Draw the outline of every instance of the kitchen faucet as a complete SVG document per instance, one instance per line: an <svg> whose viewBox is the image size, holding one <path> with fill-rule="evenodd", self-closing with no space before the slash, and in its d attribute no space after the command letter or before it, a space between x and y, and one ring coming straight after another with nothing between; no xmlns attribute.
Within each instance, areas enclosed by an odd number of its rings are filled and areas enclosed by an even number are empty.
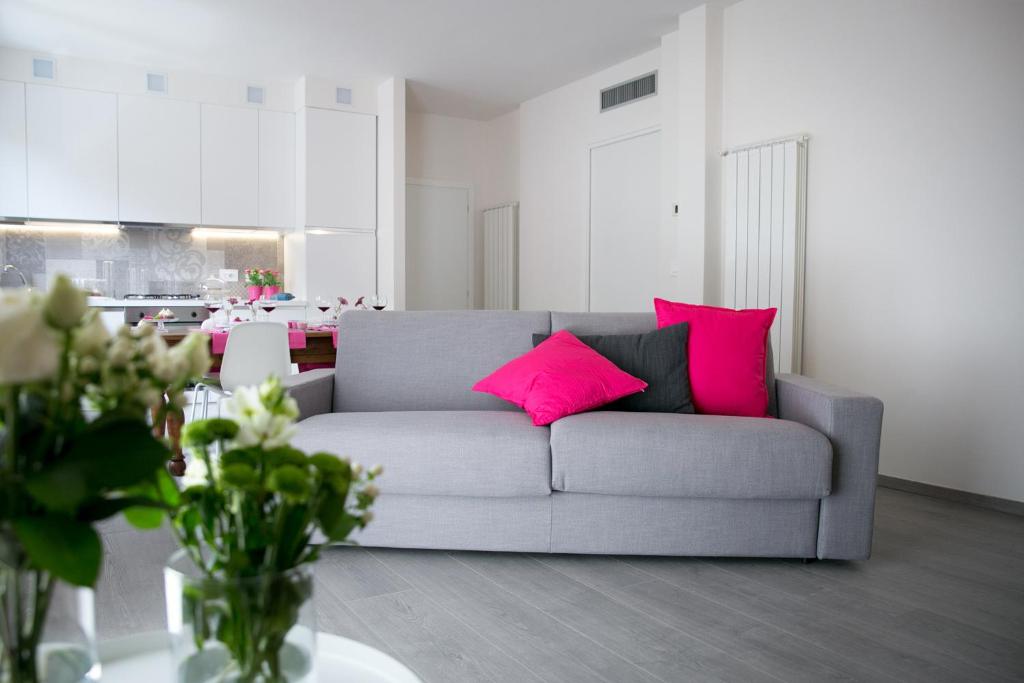
<svg viewBox="0 0 1024 683"><path fill-rule="evenodd" d="M4 276L8 273L12 273L21 279L21 287L28 287L28 282L25 276L18 268L11 264L5 264L2 272ZM0 281L1 281L7 278L5 277L0 277Z"/></svg>

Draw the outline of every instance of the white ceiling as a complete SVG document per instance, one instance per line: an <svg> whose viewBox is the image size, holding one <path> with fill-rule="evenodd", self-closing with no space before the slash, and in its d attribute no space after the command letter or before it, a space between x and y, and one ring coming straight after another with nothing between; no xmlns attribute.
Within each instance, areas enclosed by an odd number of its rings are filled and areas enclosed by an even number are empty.
<svg viewBox="0 0 1024 683"><path fill-rule="evenodd" d="M379 80L395 74L410 80L409 109L485 120L512 109L522 101L657 46L660 36L675 29L678 14L700 4L699 0L0 0L0 45L78 57L123 62L170 70L187 70L248 78L293 80L304 74L342 80Z"/></svg>

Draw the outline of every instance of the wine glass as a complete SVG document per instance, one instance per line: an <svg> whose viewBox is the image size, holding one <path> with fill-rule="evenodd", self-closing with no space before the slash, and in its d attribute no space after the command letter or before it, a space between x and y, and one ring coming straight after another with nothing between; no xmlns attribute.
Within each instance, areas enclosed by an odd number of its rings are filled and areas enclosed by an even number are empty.
<svg viewBox="0 0 1024 683"><path fill-rule="evenodd" d="M317 309L321 311L322 317L322 324L326 325L328 321L327 318L327 313L331 307L331 302L327 297L321 296L317 296L315 299L315 305Z"/></svg>
<svg viewBox="0 0 1024 683"><path fill-rule="evenodd" d="M382 294L378 294L376 295L371 295L367 301L370 307L377 311L381 311L385 309L388 304L388 299L386 295Z"/></svg>
<svg viewBox="0 0 1024 683"><path fill-rule="evenodd" d="M265 320L270 321L270 313L276 309L276 301L272 299L262 299L259 303L260 307L264 312L266 316Z"/></svg>
<svg viewBox="0 0 1024 683"><path fill-rule="evenodd" d="M223 306L223 301L208 295L204 301L204 306L210 314L210 318L216 323L216 314L220 311Z"/></svg>

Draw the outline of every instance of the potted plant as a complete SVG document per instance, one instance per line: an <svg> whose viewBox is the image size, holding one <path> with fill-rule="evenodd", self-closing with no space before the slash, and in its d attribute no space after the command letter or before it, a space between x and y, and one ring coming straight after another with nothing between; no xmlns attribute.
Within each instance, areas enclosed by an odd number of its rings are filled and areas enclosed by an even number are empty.
<svg viewBox="0 0 1024 683"><path fill-rule="evenodd" d="M315 645L312 564L319 557L321 546L313 544L314 536L328 542L344 542L353 530L364 527L371 519L370 507L378 492L372 481L380 472L379 467L364 473L361 467L329 453L306 454L288 445L299 410L279 381L272 379L257 387L241 387L222 405L225 417L190 423L183 432L183 444L194 453L181 495L172 503L172 525L181 546L164 571L169 624L178 680L192 682L225 680L241 683L279 683L312 679Z"/></svg>
<svg viewBox="0 0 1024 683"><path fill-rule="evenodd" d="M248 301L251 302L259 299L263 292L264 279L263 272L259 269L246 268L244 271Z"/></svg>
<svg viewBox="0 0 1024 683"><path fill-rule="evenodd" d="M281 286L280 273L269 269L262 270L263 286L262 293L264 299L270 299L280 291Z"/></svg>
<svg viewBox="0 0 1024 683"><path fill-rule="evenodd" d="M45 298L23 289L0 294L0 394L2 398L0 450L0 682L29 683L57 680L87 680L95 664L90 593L75 590L92 588L100 572L102 549L95 522L123 512L130 521L145 528L159 524L163 514L160 491L175 489L164 468L170 453L166 443L154 436L145 418L155 408L159 420L181 402L186 382L209 369L207 342L197 334L170 351L151 326L123 327L112 339L96 313L87 310L86 296L65 277L58 277Z"/></svg>

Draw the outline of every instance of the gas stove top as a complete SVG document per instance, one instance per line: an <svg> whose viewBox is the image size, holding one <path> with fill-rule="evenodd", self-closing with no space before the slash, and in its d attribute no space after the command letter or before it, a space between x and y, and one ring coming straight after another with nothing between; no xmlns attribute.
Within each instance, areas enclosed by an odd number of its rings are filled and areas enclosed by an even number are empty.
<svg viewBox="0 0 1024 683"><path fill-rule="evenodd" d="M175 301L182 300L197 300L201 298L198 294L125 294L122 299L129 300L171 300Z"/></svg>

